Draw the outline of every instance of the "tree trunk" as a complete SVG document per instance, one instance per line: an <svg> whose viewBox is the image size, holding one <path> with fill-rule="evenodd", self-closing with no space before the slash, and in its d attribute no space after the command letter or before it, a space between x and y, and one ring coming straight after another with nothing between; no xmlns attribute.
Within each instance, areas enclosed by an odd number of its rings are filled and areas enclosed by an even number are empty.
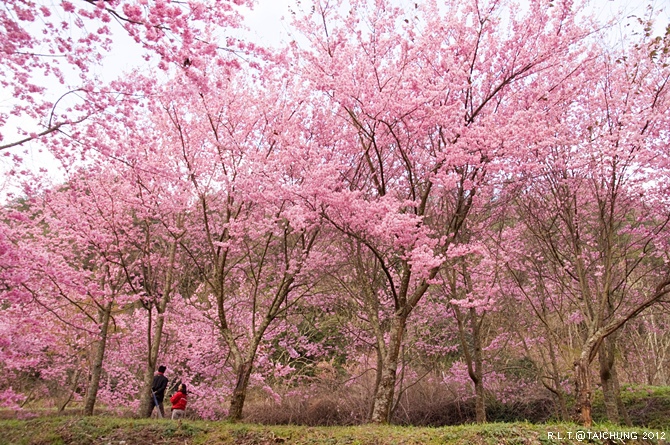
<svg viewBox="0 0 670 445"><path fill-rule="evenodd" d="M370 403L368 411L366 420L370 423L372 420L375 404L376 397L379 390L380 385L382 377L383 361L383 355L379 346L375 349L377 360L377 365L375 371L375 381L371 399L372 403Z"/></svg>
<svg viewBox="0 0 670 445"><path fill-rule="evenodd" d="M158 346L159 342L155 342L151 341L151 334L149 334L149 353L145 365L142 388L140 396L140 405L139 403L141 417L150 417L153 410L154 404L152 393L153 380L156 367L156 361ZM151 312L153 308L149 307L149 320L148 318L149 329L151 329L152 319ZM157 333L154 330L154 339ZM154 350L156 350L156 354L154 354Z"/></svg>
<svg viewBox="0 0 670 445"><path fill-rule="evenodd" d="M615 364L616 337L615 333L603 341L599 350L600 377L603 390L603 395L607 418L611 422L616 424L620 423L622 419L626 425L631 425L630 419L621 399L619 382Z"/></svg>
<svg viewBox="0 0 670 445"><path fill-rule="evenodd" d="M383 363L380 382L378 390L375 396L371 422L377 424L386 424L390 422L391 414L391 409L393 405L399 355L406 325L406 316L402 315L396 315L392 321L390 332L390 339L388 348L383 358Z"/></svg>
<svg viewBox="0 0 670 445"><path fill-rule="evenodd" d="M153 379L156 368L157 360L159 352L164 322L164 318L163 314L159 314L155 326L148 356L144 372L143 385L140 402L140 407L143 411L143 417L150 417L154 406L154 402L152 394ZM151 323L151 316L148 321Z"/></svg>
<svg viewBox="0 0 670 445"><path fill-rule="evenodd" d="M567 422L569 418L569 414L568 410L564 391L563 392L560 388L555 394L557 398L559 406L559 414L561 421Z"/></svg>
<svg viewBox="0 0 670 445"><path fill-rule="evenodd" d="M152 393L153 380L160 348L167 304L170 298L174 276L174 268L177 246L177 242L173 241L170 245L169 252L169 264L163 285L163 293L160 300L157 305L157 318L152 337L152 306L149 304L148 333L148 354L144 372L143 385L143 389L140 396L140 411L144 417L150 417L153 410L154 404Z"/></svg>
<svg viewBox="0 0 670 445"><path fill-rule="evenodd" d="M483 377L483 365L480 324L478 320L476 309L470 307L470 320L473 338L473 360L474 368L471 377L475 386L475 400L476 422L479 423L486 423L485 396Z"/></svg>
<svg viewBox="0 0 670 445"><path fill-rule="evenodd" d="M554 393L558 401L560 419L566 422L569 418L565 394L561 386L561 382L559 369L553 341L548 341L549 353L551 362L552 370L551 376L554 383L554 388L550 390Z"/></svg>
<svg viewBox="0 0 670 445"><path fill-rule="evenodd" d="M59 414L63 413L63 412L72 399L74 394L76 391L81 372L78 368L74 374L72 378L70 387L67 395L63 401L57 403L57 409Z"/></svg>
<svg viewBox="0 0 670 445"><path fill-rule="evenodd" d="M106 346L106 342L108 335L109 324L113 304L111 300L104 308L101 313L100 337L97 344L94 361L92 365L91 376L87 390L84 411L84 415L89 416L93 415L94 407L97 397L101 375Z"/></svg>
<svg viewBox="0 0 670 445"><path fill-rule="evenodd" d="M270 321L266 320L258 329L252 340L244 359L240 356L236 363L236 383L231 397L228 418L231 422L237 422L241 420L248 387L251 374L253 370L253 365L257 352L258 348Z"/></svg>
<svg viewBox="0 0 670 445"><path fill-rule="evenodd" d="M251 361L246 361L237 371L236 385L232 393L228 417L229 421L236 422L242 419L242 414L247 392L250 377L253 367Z"/></svg>
<svg viewBox="0 0 670 445"><path fill-rule="evenodd" d="M617 370L617 366L613 366L611 370L611 380L614 392L616 395L616 401L620 417L627 426L632 426L632 423L629 414L622 401L620 388Z"/></svg>
<svg viewBox="0 0 670 445"><path fill-rule="evenodd" d="M484 385L482 380L480 376L475 382L475 403L476 423L485 423L486 421L485 398Z"/></svg>
<svg viewBox="0 0 670 445"><path fill-rule="evenodd" d="M483 377L483 363L481 341L481 334L480 323L475 308L468 309L468 319L471 333L472 345L469 344L466 337L466 329L464 320L465 316L461 312L457 305L452 305L459 329L459 338L468 370L468 374L474 385L475 391L475 414L477 423L486 423L485 395Z"/></svg>
<svg viewBox="0 0 670 445"><path fill-rule="evenodd" d="M575 398L576 396L575 407L577 422L586 427L592 427L592 393L590 371L590 362L588 352L582 354L579 360L574 362L575 382Z"/></svg>
<svg viewBox="0 0 670 445"><path fill-rule="evenodd" d="M612 423L619 424L620 420L617 401L617 395L612 380L612 370L614 363L613 342L604 340L599 349L600 378L603 392L603 397L607 419Z"/></svg>

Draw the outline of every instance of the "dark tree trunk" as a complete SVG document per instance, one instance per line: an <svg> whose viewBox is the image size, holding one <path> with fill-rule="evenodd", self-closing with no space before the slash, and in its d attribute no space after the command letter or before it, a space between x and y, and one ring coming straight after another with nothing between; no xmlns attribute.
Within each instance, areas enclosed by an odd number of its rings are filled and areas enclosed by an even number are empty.
<svg viewBox="0 0 670 445"><path fill-rule="evenodd" d="M89 416L93 415L95 405L100 382L108 334L109 324L113 304L110 300L101 312L100 338L97 343L94 360L92 364L91 375L87 391L84 408L84 415Z"/></svg>
<svg viewBox="0 0 670 445"><path fill-rule="evenodd" d="M600 347L598 355L599 357L600 377L603 393L603 397L607 419L612 423L619 424L620 420L617 401L617 396L612 379L612 371L614 364L613 343L609 341L603 341Z"/></svg>
<svg viewBox="0 0 670 445"><path fill-rule="evenodd" d="M236 385L233 391L229 410L228 419L233 422L236 422L242 419L242 414L247 392L250 376L253 368L251 362L246 362L241 366L240 366L237 372Z"/></svg>
<svg viewBox="0 0 670 445"><path fill-rule="evenodd" d="M57 409L59 414L63 412L72 399L74 394L76 391L81 371L77 370L72 377L71 384L69 388L67 396L61 401L57 405Z"/></svg>
<svg viewBox="0 0 670 445"><path fill-rule="evenodd" d="M486 423L485 395L483 377L483 364L480 323L478 319L475 308L470 308L470 320L473 338L473 361L474 369L472 369L471 377L475 386L475 401L476 423Z"/></svg>
<svg viewBox="0 0 670 445"><path fill-rule="evenodd" d="M599 351L600 379L603 390L603 395L607 418L611 422L617 424L623 421L627 425L631 425L630 419L621 399L619 382L615 364L616 340L616 333L602 341Z"/></svg>
<svg viewBox="0 0 670 445"><path fill-rule="evenodd" d="M253 338L246 355L243 357L239 355L239 360L236 366L236 383L231 398L229 409L228 420L235 422L241 421L251 374L253 370L253 365L257 352L258 348L269 323L266 321L259 329Z"/></svg>

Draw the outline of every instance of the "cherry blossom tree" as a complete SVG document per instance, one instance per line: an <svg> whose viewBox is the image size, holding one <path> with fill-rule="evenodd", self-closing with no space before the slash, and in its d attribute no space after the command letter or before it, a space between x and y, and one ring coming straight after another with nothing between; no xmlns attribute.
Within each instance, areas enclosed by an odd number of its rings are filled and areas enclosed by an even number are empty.
<svg viewBox="0 0 670 445"><path fill-rule="evenodd" d="M192 199L192 206L183 221L184 238L178 242L195 269L200 285L194 293L202 303L216 307L216 317L212 320L229 349L236 382L232 393L229 416L233 420L240 419L256 355L277 318L288 311L316 282L312 271L321 260L314 258L314 249L320 229L318 213L309 214L295 204L296 187L307 162L296 157L287 141L299 144L302 114L290 83L281 79L268 67L261 80L245 80L243 76L230 73L228 79L219 80L220 87L217 91L203 92L178 81L173 85L174 93L163 105L166 145L178 163Z"/></svg>
<svg viewBox="0 0 670 445"><path fill-rule="evenodd" d="M30 229L33 225L33 221L29 216L30 202L15 202L2 209L2 228L0 237L2 241L0 275L3 320L0 329L0 352L2 356L2 370L6 377L2 389L2 405L19 409L42 391L41 385L29 376L40 376L48 387L52 381L40 372L59 363L56 351L51 356L51 364L43 353L45 344L38 339L45 339L46 343L58 341L50 331L56 326L48 318L49 314L31 292L39 286L34 279L35 272L43 265L42 253L33 249L29 240ZM79 355L64 347L63 349L71 358ZM60 325L61 331L72 334L67 325Z"/></svg>
<svg viewBox="0 0 670 445"><path fill-rule="evenodd" d="M553 281L551 293L567 300L582 330L578 355L573 359L578 415L583 424L590 425L592 388L590 366L598 354L608 415L612 421L619 421L613 367L613 347L617 332L624 324L666 297L670 289L670 280L666 255L668 228L667 202L664 194L668 187L667 154L664 149L668 114L667 86L668 70L650 51L647 41L623 53L604 54L598 59L591 82L582 82L574 92L574 104L557 117L556 138L534 152L537 164L518 199L519 219L525 228L523 236L534 241L525 249L529 262L521 271L531 277L533 281L522 280L537 289L541 289L540 279ZM551 264L547 269L531 266L539 262Z"/></svg>
<svg viewBox="0 0 670 445"><path fill-rule="evenodd" d="M137 236L133 224L132 215L128 210L125 200L129 193L126 182L118 181L113 175L104 175L90 167L85 175L71 177L66 188L48 193L45 198L43 211L47 227L58 235L53 246L54 253L61 256L63 262L75 270L80 269L83 273L79 279L86 292L77 299L70 299L66 292L57 292L57 296L71 302L75 309L80 310L95 323L98 331L94 338L90 374L84 409L85 415L92 415L103 370L103 364L111 327L110 323L115 311L132 302L132 292L128 285L128 263L136 264L136 254L130 241Z"/></svg>
<svg viewBox="0 0 670 445"><path fill-rule="evenodd" d="M333 139L338 141L325 149L324 157L337 164L339 181L324 184L322 177L317 178L324 187L321 210L325 218L345 235L361 242L375 257L386 279L386 291L392 298L393 316L382 363L382 378L375 399L372 422L388 422L396 383L398 358L409 316L428 290L471 210L477 207L489 178L494 179L503 159L531 135L527 127L529 114L552 96L554 87L566 78L555 77L551 83L540 80L543 72L556 69L566 76L579 69L578 43L584 34L575 25L569 5L561 3L550 7L535 1L527 13L506 9L499 3L438 4L434 2L411 5L406 10L391 3L356 1L348 3L316 2L314 12L297 22L311 46L300 52L301 70L335 113Z"/></svg>

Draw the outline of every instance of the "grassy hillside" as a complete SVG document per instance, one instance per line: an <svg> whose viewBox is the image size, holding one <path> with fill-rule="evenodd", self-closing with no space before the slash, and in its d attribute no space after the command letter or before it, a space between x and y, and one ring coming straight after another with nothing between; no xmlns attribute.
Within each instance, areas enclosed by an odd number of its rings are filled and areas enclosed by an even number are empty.
<svg viewBox="0 0 670 445"><path fill-rule="evenodd" d="M362 444L388 445L395 444L471 444L475 445L514 444L612 444L616 443L639 444L668 444L670 432L664 432L599 425L587 431L571 424L556 424L536 425L525 423L471 425L437 428L423 428L388 426L331 427L265 426L217 422L193 421L178 422L150 419L136 420L104 417L68 418L42 418L30 420L0 420L0 443L10 445L52 445L65 444L82 445L95 444L114 445L157 444L171 445L232 444L248 445L293 444L315 445ZM631 440L617 441L608 439L611 434L613 438L630 437Z"/></svg>
<svg viewBox="0 0 670 445"><path fill-rule="evenodd" d="M643 386L624 387L621 392L622 400L634 425L642 425L649 428L662 429L670 430L670 387ZM593 406L593 413L595 421L602 421L606 418L604 405L602 397L602 392L598 391L595 394L595 398Z"/></svg>

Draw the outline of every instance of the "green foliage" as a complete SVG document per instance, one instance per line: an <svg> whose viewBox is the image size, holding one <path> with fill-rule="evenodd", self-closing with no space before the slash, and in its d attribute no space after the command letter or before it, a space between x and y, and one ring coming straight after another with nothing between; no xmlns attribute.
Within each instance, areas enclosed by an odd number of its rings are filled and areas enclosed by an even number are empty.
<svg viewBox="0 0 670 445"><path fill-rule="evenodd" d="M426 444L463 445L467 444L482 445L553 444L572 445L586 442L566 439L568 432L585 431L575 424L555 424L535 425L527 423L499 423L436 428L384 426L329 427L265 426L219 422L190 421L176 422L166 420L144 419L140 420L99 417L82 418L44 418L24 421L12 420L0 420L0 436L3 444L16 445L70 444L74 445L159 443L168 445L233 444L247 445L258 444L337 445L341 444L356 445L370 444L381 445L412 445ZM608 425L597 425L590 431L633 431L624 427ZM628 444L655 444L664 442L644 440L640 439L628 442ZM591 440L587 443L608 443L597 440ZM563 438L559 440L555 437L560 433Z"/></svg>
<svg viewBox="0 0 670 445"><path fill-rule="evenodd" d="M18 445L67 444L79 445L104 443L117 444L125 442L129 444L142 443L154 443L160 440L163 443L184 443L185 439L190 443L194 443L195 438L205 433L204 423L181 423L164 421L160 422L152 421L147 419L137 420L103 417L86 417L82 418L64 417L60 418L46 417L26 421L6 420L0 422L0 436L4 444Z"/></svg>
<svg viewBox="0 0 670 445"><path fill-rule="evenodd" d="M316 365L320 362L330 362L338 371L346 362L345 346L346 341L339 329L340 325L337 319L337 315L316 307L304 307L299 310L300 318L295 322L296 332L284 332L273 338L272 352L271 358L276 362L289 365L295 369L295 376L314 377L316 373ZM290 338L296 335L311 344L321 345L322 353L315 356ZM291 345L297 353L298 357L291 357L286 348L281 346L282 342Z"/></svg>
<svg viewBox="0 0 670 445"><path fill-rule="evenodd" d="M624 386L621 391L621 397L624 404L634 425L670 431L670 386L656 386L636 385L634 386ZM595 421L604 421L606 417L602 393L599 391L595 393L593 404L593 413Z"/></svg>

